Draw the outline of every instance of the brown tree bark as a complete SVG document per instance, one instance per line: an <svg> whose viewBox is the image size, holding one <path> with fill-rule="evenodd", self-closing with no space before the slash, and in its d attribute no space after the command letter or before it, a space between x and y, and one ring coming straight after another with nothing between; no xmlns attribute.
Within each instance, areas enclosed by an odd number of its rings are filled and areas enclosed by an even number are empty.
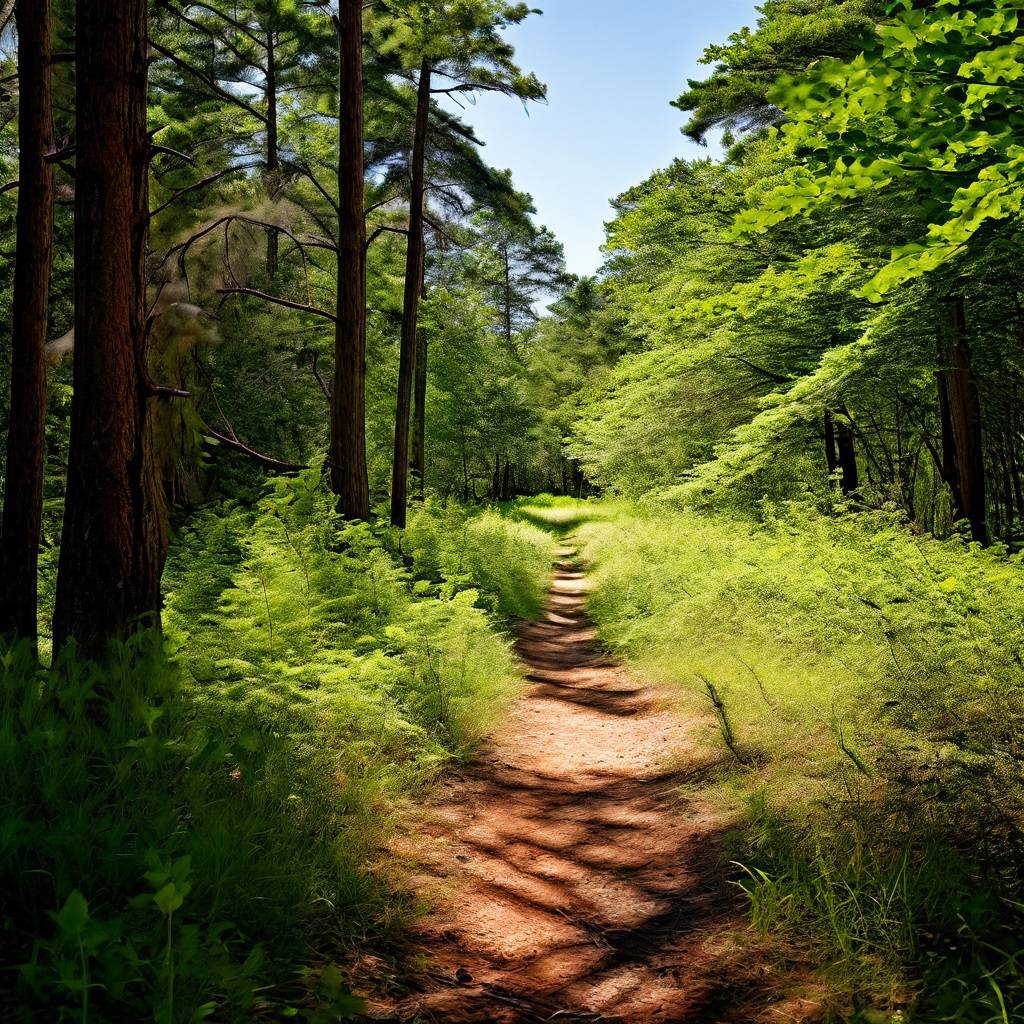
<svg viewBox="0 0 1024 1024"><path fill-rule="evenodd" d="M272 28L267 28L266 58L267 66L265 83L267 127L266 156L266 185L269 194L273 194L277 190L280 168L280 159L278 133L278 115L276 55L275 48L275 34ZM267 244L266 265L268 278L272 279L278 274L280 233L272 228L267 230Z"/></svg>
<svg viewBox="0 0 1024 1024"><path fill-rule="evenodd" d="M940 474L950 490L956 518L963 518L956 450L951 413L947 370L941 369L936 373L938 403L941 431L941 462L937 463ZM944 364L947 360L946 353L940 353L940 359Z"/></svg>
<svg viewBox="0 0 1024 1024"><path fill-rule="evenodd" d="M410 421L416 357L419 302L422 287L425 256L423 207L424 203L426 156L429 133L430 96L432 68L429 58L424 58L420 68L411 171L412 177L403 316L400 347L400 361L396 412L391 503L391 524L404 529L407 519Z"/></svg>
<svg viewBox="0 0 1024 1024"><path fill-rule="evenodd" d="M339 230L335 340L335 365L331 409L331 480L341 514L350 519L368 519L370 511L366 446L365 380L366 376L366 235L364 205L364 128L363 113L362 0L341 0L336 24L339 43L339 157L338 168Z"/></svg>
<svg viewBox="0 0 1024 1024"><path fill-rule="evenodd" d="M425 441L428 346L428 340L426 332L423 328L419 328L417 334L418 339L417 346L414 387L414 410L412 430L412 453L411 471L417 495L422 498L424 493L425 479Z"/></svg>
<svg viewBox="0 0 1024 1024"><path fill-rule="evenodd" d="M145 260L148 219L147 50L147 0L76 0L77 51L75 245L75 346L71 433L63 531L53 628L55 652L73 638L86 657L101 658L109 642L140 626L159 626L160 580L167 544L162 490L153 456L151 396L146 359L146 291Z"/></svg>
<svg viewBox="0 0 1024 1024"><path fill-rule="evenodd" d="M18 636L37 643L37 573L42 511L46 392L45 346L53 242L54 170L44 157L53 144L50 0L18 0L15 13L18 36L19 104L19 184L12 311L11 395L2 526L0 537L0 636Z"/></svg>
<svg viewBox="0 0 1024 1024"><path fill-rule="evenodd" d="M985 478L981 407L977 384L972 367L972 355L967 335L963 298L953 297L947 301L944 345L945 353L945 366L942 372L945 384L951 447L955 453L957 488L959 492L959 513L969 522L973 539L982 544L989 542L986 509L986 482Z"/></svg>

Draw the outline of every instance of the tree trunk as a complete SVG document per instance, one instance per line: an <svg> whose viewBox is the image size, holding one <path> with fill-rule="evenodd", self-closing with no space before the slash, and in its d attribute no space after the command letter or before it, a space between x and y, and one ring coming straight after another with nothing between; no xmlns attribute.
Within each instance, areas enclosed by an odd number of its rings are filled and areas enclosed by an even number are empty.
<svg viewBox="0 0 1024 1024"><path fill-rule="evenodd" d="M504 290L504 322L506 341L509 350L511 350L513 333L512 314L511 270L507 243L503 246Z"/></svg>
<svg viewBox="0 0 1024 1024"><path fill-rule="evenodd" d="M137 627L159 625L159 583L167 548L162 489L154 462L146 347L146 290L145 263L148 219L147 50L147 0L76 0L77 50L75 245L75 348L71 432L63 530L53 628L55 652L73 637L86 657L101 658L110 642Z"/></svg>
<svg viewBox="0 0 1024 1024"><path fill-rule="evenodd" d="M981 544L988 543L981 407L976 379L973 374L971 350L967 338L963 298L955 297L947 301L945 352L947 365L944 372L952 446L955 452L961 516L968 520L973 538Z"/></svg>
<svg viewBox="0 0 1024 1024"><path fill-rule="evenodd" d="M937 390L942 444L941 461L938 466L941 475L950 490L956 519L963 518L962 509L963 505L960 490L959 473L951 412L947 370L941 368L937 373ZM944 351L939 358L944 365L947 361L947 355Z"/></svg>
<svg viewBox="0 0 1024 1024"><path fill-rule="evenodd" d="M50 69L50 0L18 0L15 15L18 35L19 105L19 184L12 310L11 394L0 557L0 635L19 636L37 642L37 573L42 511L46 392L45 346L53 240L54 170L44 157L53 143L52 100Z"/></svg>
<svg viewBox="0 0 1024 1024"><path fill-rule="evenodd" d="M417 335L418 339L416 359L414 389L414 411L412 433L412 463L411 470L417 494L421 499L424 493L425 477L425 412L427 385L428 340L425 329L420 328Z"/></svg>
<svg viewBox="0 0 1024 1024"><path fill-rule="evenodd" d="M428 141L432 66L429 58L424 58L420 70L412 161L412 176L406 270L395 431L391 504L391 524L404 529L407 519L407 507L409 464L409 437L417 342L418 313L425 257L423 208L424 200L426 153Z"/></svg>
<svg viewBox="0 0 1024 1024"><path fill-rule="evenodd" d="M337 23L339 46L339 160L338 167L339 231L334 379L331 409L331 480L341 514L350 519L367 519L370 513L366 448L365 380L366 374L366 237L364 205L362 22L362 0L341 0Z"/></svg>
<svg viewBox="0 0 1024 1024"><path fill-rule="evenodd" d="M824 434L826 463L830 479L833 480L838 469L835 424L832 413L826 410L824 417Z"/></svg>
<svg viewBox="0 0 1024 1024"><path fill-rule="evenodd" d="M841 488L844 495L848 497L853 495L859 488L859 474L853 429L846 423L840 420L836 425L836 434L838 454L838 468L841 473Z"/></svg>
<svg viewBox="0 0 1024 1024"><path fill-rule="evenodd" d="M272 29L268 29L266 51L267 69L266 78L267 132L265 184L269 195L274 195L277 189L280 166L278 127L277 72L276 67L275 37ZM268 278L273 279L277 274L279 262L279 232L272 228L267 230L267 248L266 265Z"/></svg>

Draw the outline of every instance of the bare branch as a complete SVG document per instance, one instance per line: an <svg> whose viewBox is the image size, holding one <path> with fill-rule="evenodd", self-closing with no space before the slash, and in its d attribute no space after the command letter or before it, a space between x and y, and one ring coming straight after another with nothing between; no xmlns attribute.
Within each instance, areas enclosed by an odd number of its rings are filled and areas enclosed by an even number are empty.
<svg viewBox="0 0 1024 1024"><path fill-rule="evenodd" d="M313 173L311 168L307 165L288 162L286 160L285 166L293 168L310 181L336 214L339 208L338 203L323 186Z"/></svg>
<svg viewBox="0 0 1024 1024"><path fill-rule="evenodd" d="M162 204L150 212L150 218L154 218L182 197L190 192L200 189L218 180L238 171L251 169L254 165L237 165L219 171L174 193Z"/></svg>
<svg viewBox="0 0 1024 1024"><path fill-rule="evenodd" d="M319 352L313 352L311 369L314 376L321 389L322 393L330 405L333 400L331 392L326 382L318 370Z"/></svg>
<svg viewBox="0 0 1024 1024"><path fill-rule="evenodd" d="M151 155L168 155L176 157L182 160L191 166L195 166L196 162L194 158L191 157L187 154L166 146L158 145L151 145Z"/></svg>
<svg viewBox="0 0 1024 1024"><path fill-rule="evenodd" d="M367 239L365 246L368 249L373 242L384 233L389 232L408 236L409 232L408 229L399 228L387 226L380 226L373 231Z"/></svg>
<svg viewBox="0 0 1024 1024"><path fill-rule="evenodd" d="M254 289L245 287L233 287L229 288L217 289L217 293L225 297L222 302L233 295L250 295L274 304L319 316L337 323L336 315L326 310L310 305L289 300Z"/></svg>
<svg viewBox="0 0 1024 1024"><path fill-rule="evenodd" d="M232 449L242 453L265 467L284 473L296 473L309 469L306 465L287 463L262 454L236 439L227 436L209 427L205 427L206 433L218 442Z"/></svg>

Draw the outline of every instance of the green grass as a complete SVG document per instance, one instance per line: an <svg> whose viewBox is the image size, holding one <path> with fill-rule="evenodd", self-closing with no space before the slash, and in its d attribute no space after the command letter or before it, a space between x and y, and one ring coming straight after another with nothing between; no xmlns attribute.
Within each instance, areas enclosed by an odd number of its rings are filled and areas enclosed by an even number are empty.
<svg viewBox="0 0 1024 1024"><path fill-rule="evenodd" d="M835 1020L884 1020L899 1009L910 1020L1005 1021L1024 1016L1024 977L1020 962L1024 765L1018 739L1024 719L1024 585L1019 556L912 535L896 514L886 512L828 517L807 504L763 505L758 516L621 505L601 502L577 531L597 584L590 605L604 643L655 678L672 681L703 720L706 756L718 764L718 796L743 816L733 851L757 926L785 937L806 961L821 967L833 993ZM720 698L716 714L709 688Z"/></svg>
<svg viewBox="0 0 1024 1024"><path fill-rule="evenodd" d="M320 1024L345 1018L356 1005L348 993L345 966L357 948L394 939L417 910L381 850L401 804L487 733L522 686L504 622L540 606L550 569L552 539L541 531L495 513L471 514L453 505L416 510L407 533L340 522L315 474L276 483L255 508L227 504L198 513L176 538L166 575L165 645L143 634L101 666L82 664L70 655L52 669L38 667L23 648L0 653L0 912L4 921L4 962L14 965L3 981L16 1019L84 1021L153 1020L163 1023L292 1016Z"/></svg>

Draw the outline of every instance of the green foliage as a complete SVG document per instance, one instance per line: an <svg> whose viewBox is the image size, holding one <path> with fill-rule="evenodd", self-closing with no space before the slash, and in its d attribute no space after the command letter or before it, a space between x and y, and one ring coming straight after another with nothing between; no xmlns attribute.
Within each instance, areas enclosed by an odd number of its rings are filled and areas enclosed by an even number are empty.
<svg viewBox="0 0 1024 1024"><path fill-rule="evenodd" d="M754 799L736 856L748 868L745 882L757 923L792 934L811 963L827 965L841 994L906 1004L908 977L925 979L916 1020L940 1020L942 1007L961 999L962 1020L991 1020L997 984L1009 1006L1024 1005L1015 906L1024 890L1017 852L1024 837L1024 787L1017 739L1024 720L1024 677L1018 657L1024 608L1019 556L911 535L893 510L830 519L805 503L765 504L758 519L740 513L703 514L654 506L645 514L625 506L601 505L577 532L598 584L590 604L603 640L654 676L679 683L689 705L705 719L709 761L733 802L747 793ZM741 764L724 744L706 701L709 681L725 707Z"/></svg>
<svg viewBox="0 0 1024 1024"><path fill-rule="evenodd" d="M410 553L416 578L440 583L440 593L446 594L467 586L479 586L485 604L505 620L526 620L538 615L545 599L552 559L551 538L545 531L490 510L472 514L453 502L444 503L429 502L415 512L402 539L402 547Z"/></svg>
<svg viewBox="0 0 1024 1024"><path fill-rule="evenodd" d="M948 263L985 227L1020 219L1024 196L1018 84L1024 72L1019 5L1013 0L948 0L927 8L902 0L892 21L878 27L876 38L854 60L825 59L807 73L782 80L771 96L791 117L779 140L799 159L783 182L738 220L740 229L760 230L819 205L851 199L873 191L900 188L929 213L927 233L898 247L865 287L864 294L876 300L907 281Z"/></svg>
<svg viewBox="0 0 1024 1024"><path fill-rule="evenodd" d="M828 0L810 5L802 0L769 0L759 7L760 17L757 30L745 28L731 35L726 44L706 47L701 63L715 65L714 73L704 81L689 81L687 90L673 105L693 115L683 131L702 143L713 129L723 128L732 136L778 123L782 112L773 102L772 89L780 74L799 74L812 62L825 54L852 54L884 7L882 0Z"/></svg>
<svg viewBox="0 0 1024 1024"><path fill-rule="evenodd" d="M171 1024L208 1018L243 1020L271 1008L313 1021L342 1020L357 1009L340 970L354 944L391 935L412 913L410 901L372 868L401 798L426 783L446 761L470 749L497 721L521 684L513 654L479 601L507 616L529 613L540 602L551 557L547 535L499 515L431 505L416 513L401 544L420 546L408 569L391 545L396 538L338 520L316 473L274 482L254 508L232 503L198 513L178 535L168 568L165 634L173 659L167 663L158 641L143 633L103 666L81 664L70 650L53 670L39 669L23 647L3 652L0 697L0 890L19 977L19 1004L75 1020L106 1020L130 1014Z"/></svg>

